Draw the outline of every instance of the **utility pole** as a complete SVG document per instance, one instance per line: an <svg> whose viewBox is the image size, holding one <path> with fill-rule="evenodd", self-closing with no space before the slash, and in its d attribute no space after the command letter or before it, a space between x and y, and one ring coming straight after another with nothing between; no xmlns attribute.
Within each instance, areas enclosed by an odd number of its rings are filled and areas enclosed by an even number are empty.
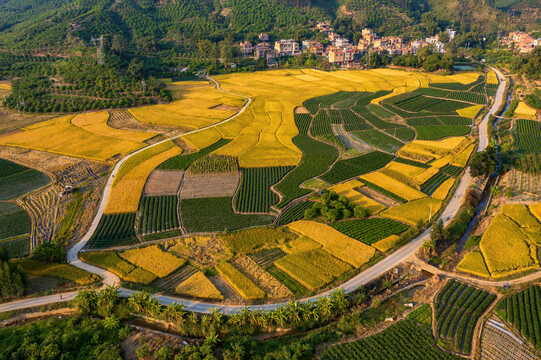
<svg viewBox="0 0 541 360"><path fill-rule="evenodd" d="M98 38L96 38L92 37L91 40L93 44L96 48L97 54L97 64L101 65L105 64L105 60L103 50L103 35L102 35Z"/></svg>

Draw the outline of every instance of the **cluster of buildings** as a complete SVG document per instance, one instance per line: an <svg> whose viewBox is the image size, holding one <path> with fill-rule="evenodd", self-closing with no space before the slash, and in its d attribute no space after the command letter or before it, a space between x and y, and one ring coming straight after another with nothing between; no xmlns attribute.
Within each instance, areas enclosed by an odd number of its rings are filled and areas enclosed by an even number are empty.
<svg viewBox="0 0 541 360"><path fill-rule="evenodd" d="M506 37L500 39L500 44L505 45L512 47L520 53L523 54L531 52L537 46L541 46L541 38L535 38L529 34L524 32L516 31L517 32L512 32Z"/></svg>
<svg viewBox="0 0 541 360"><path fill-rule="evenodd" d="M282 56L294 56L306 51L319 56L325 56L331 64L344 65L351 67L358 66L360 58L371 51L380 54L387 52L391 55L415 54L423 47L431 45L436 52L444 53L444 45L437 36L406 43L403 39L393 36L380 37L370 29L362 29L362 36L357 44L350 43L348 39L341 37L331 26L329 21L317 23L316 29L320 32L325 34L331 44L326 46L319 41L305 40L300 44L292 39L284 39L277 41L271 47L268 34L259 34L259 43L254 45L246 41L240 43L240 50L245 57L264 58L269 66L274 66ZM451 40L455 37L456 32L448 28L447 32Z"/></svg>

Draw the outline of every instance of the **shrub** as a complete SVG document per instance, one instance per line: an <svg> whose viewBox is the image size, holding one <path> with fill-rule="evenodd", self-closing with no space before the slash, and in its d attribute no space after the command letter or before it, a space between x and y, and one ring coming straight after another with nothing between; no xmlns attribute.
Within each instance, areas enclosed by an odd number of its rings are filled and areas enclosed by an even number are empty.
<svg viewBox="0 0 541 360"><path fill-rule="evenodd" d="M65 261L65 252L59 243L43 243L34 249L31 255L31 258L40 261L44 262L59 263Z"/></svg>

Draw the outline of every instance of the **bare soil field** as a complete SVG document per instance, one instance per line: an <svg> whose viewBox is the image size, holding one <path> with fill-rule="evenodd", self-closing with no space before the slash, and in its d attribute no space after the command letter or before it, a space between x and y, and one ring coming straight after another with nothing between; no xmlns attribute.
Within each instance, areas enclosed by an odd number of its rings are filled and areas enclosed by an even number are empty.
<svg viewBox="0 0 541 360"><path fill-rule="evenodd" d="M44 121L48 120L54 117L53 115L33 115L19 114L15 112L12 112L4 108L0 108L0 137L4 134L16 131L24 127L28 126ZM3 95L0 91L0 97Z"/></svg>
<svg viewBox="0 0 541 360"><path fill-rule="evenodd" d="M240 179L240 173L236 172L231 173L211 174L201 174L203 175L186 173L181 186L180 195L180 199L208 198L215 197L232 197L235 193L238 187Z"/></svg>
<svg viewBox="0 0 541 360"><path fill-rule="evenodd" d="M154 170L150 175L145 185L143 192L143 196L152 196L173 195L177 195L182 181L184 176L184 171L180 170L177 171L173 170Z"/></svg>
<svg viewBox="0 0 541 360"><path fill-rule="evenodd" d="M293 296L290 290L284 285L277 280L270 274L259 266L254 260L246 256L239 256L232 261L233 265L244 273L262 289L266 292L269 298L280 299Z"/></svg>
<svg viewBox="0 0 541 360"><path fill-rule="evenodd" d="M225 304L234 304L245 303L245 302L241 295L230 286L225 279L220 276L222 275L210 276L209 279L217 289L221 292L225 300L224 301Z"/></svg>
<svg viewBox="0 0 541 360"><path fill-rule="evenodd" d="M66 211L69 201L67 197L59 197L64 187L57 185L52 185L30 194L22 199L24 207L30 212L33 224L32 231L32 241L35 246L43 243L49 242L53 239L61 225L61 221Z"/></svg>

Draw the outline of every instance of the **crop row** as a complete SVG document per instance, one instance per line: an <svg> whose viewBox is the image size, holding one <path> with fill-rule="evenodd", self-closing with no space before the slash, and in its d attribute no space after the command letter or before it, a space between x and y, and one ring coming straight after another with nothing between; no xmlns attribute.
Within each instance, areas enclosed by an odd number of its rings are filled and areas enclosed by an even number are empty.
<svg viewBox="0 0 541 360"><path fill-rule="evenodd" d="M426 169L430 168L431 166L425 163L423 163L408 159L404 158L398 157L393 161L400 163L401 163Z"/></svg>
<svg viewBox="0 0 541 360"><path fill-rule="evenodd" d="M414 130L408 127L404 127L402 128L386 129L385 132L403 141L411 141L415 138L416 134Z"/></svg>
<svg viewBox="0 0 541 360"><path fill-rule="evenodd" d="M266 213L270 211L270 207L276 204L279 200L278 196L270 190L270 187L282 179L293 167L282 166L284 167L241 168L242 175L240 187L235 198L235 207L237 211L247 213Z"/></svg>
<svg viewBox="0 0 541 360"><path fill-rule="evenodd" d="M541 350L541 287L537 286L532 286L519 293L512 296L501 301L498 307L502 307L507 321L508 321L529 340L531 341L534 346Z"/></svg>
<svg viewBox="0 0 541 360"><path fill-rule="evenodd" d="M436 313L435 316L436 322L435 326L436 334L440 337L448 339L453 342L455 351L468 355L471 351L471 346L473 334L477 321L495 299L495 295L465 284L452 280L451 279L436 297L435 306Z"/></svg>
<svg viewBox="0 0 541 360"><path fill-rule="evenodd" d="M165 161L158 166L157 169L168 170L186 170L190 165L196 161L204 157L223 146L227 144L232 140L229 139L221 139L213 144L200 150L198 152L186 155L178 155L171 158Z"/></svg>
<svg viewBox="0 0 541 360"><path fill-rule="evenodd" d="M451 92L448 96L449 99L453 99L457 100L466 101L471 103L480 104L485 104L486 102L486 98L484 92L481 94L482 93L470 92Z"/></svg>
<svg viewBox="0 0 541 360"><path fill-rule="evenodd" d="M430 87L434 88L450 90L461 91L467 91L479 84L484 82L484 77L480 76L476 81L469 84L455 83L457 82L449 83L432 83L431 82Z"/></svg>
<svg viewBox="0 0 541 360"><path fill-rule="evenodd" d="M403 320L396 324L373 336L354 341L332 346L325 349L321 357L324 360L414 360L422 359L443 360L461 359L438 348L429 328L421 325L417 325L413 320Z"/></svg>
<svg viewBox="0 0 541 360"><path fill-rule="evenodd" d="M370 112L367 111L359 114L370 123L374 126L379 129L383 129L400 128L404 127L403 125L386 121L383 120L378 117Z"/></svg>
<svg viewBox="0 0 541 360"><path fill-rule="evenodd" d="M409 313L407 316L408 319L411 319L421 324L423 324L427 326L431 326L432 324L432 310L430 305L428 304L423 304L416 309Z"/></svg>
<svg viewBox="0 0 541 360"><path fill-rule="evenodd" d="M331 146L311 138L306 134L311 120L311 116L307 114L295 114L295 123L299 130L299 134L293 138L293 142L303 153L303 157L300 164L287 174L274 188L284 196L282 200L276 207L282 208L296 198L310 193L310 190L300 188L299 185L305 181L321 174L328 169L338 156L338 150Z"/></svg>
<svg viewBox="0 0 541 360"><path fill-rule="evenodd" d="M278 225L285 225L295 221L303 219L305 210L312 207L312 202L308 201L304 201L291 207L283 212L278 219L276 223Z"/></svg>
<svg viewBox="0 0 541 360"><path fill-rule="evenodd" d="M310 128L310 133L315 137L333 135L330 119L328 115L325 111L320 111L313 119L312 124Z"/></svg>
<svg viewBox="0 0 541 360"><path fill-rule="evenodd" d="M441 116L434 116L414 118L407 119L407 124L411 126L419 126L430 125L434 126L434 125L438 126L443 125L455 125L470 126L472 122L470 119L464 117L456 116L449 116L443 115Z"/></svg>
<svg viewBox="0 0 541 360"><path fill-rule="evenodd" d="M25 234L29 234L31 230L31 223L30 218L27 212L15 205L12 206L14 211L1 215L0 216L0 240L9 238Z"/></svg>
<svg viewBox="0 0 541 360"><path fill-rule="evenodd" d="M269 224L273 222L274 217L267 215L246 215L234 213L232 206L232 198L228 197L221 197L217 198L182 199L180 203L181 222L186 231L190 233L203 232L209 232L231 230L235 230L248 227Z"/></svg>
<svg viewBox="0 0 541 360"><path fill-rule="evenodd" d="M134 229L136 213L123 213L121 214L112 214L102 215L97 228L88 245L91 248L102 248L118 246L132 244L137 242L137 240Z"/></svg>
<svg viewBox="0 0 541 360"><path fill-rule="evenodd" d="M372 129L372 126L368 123L361 117L353 112L352 110L346 109L341 109L341 114L344 121L344 127L346 131L363 130Z"/></svg>
<svg viewBox="0 0 541 360"><path fill-rule="evenodd" d="M460 174L463 168L462 167L449 164L446 165L440 169L443 172L451 176L456 177Z"/></svg>
<svg viewBox="0 0 541 360"><path fill-rule="evenodd" d="M417 140L438 140L446 137L457 136L461 136L469 134L471 130L471 126L416 126L415 129L417 133Z"/></svg>
<svg viewBox="0 0 541 360"><path fill-rule="evenodd" d="M160 232L178 228L179 226L177 206L177 197L173 195L167 196L160 196L142 197L139 212L140 216L138 229L140 233L144 235L150 233Z"/></svg>
<svg viewBox="0 0 541 360"><path fill-rule="evenodd" d="M403 204L407 202L408 200L401 197L383 188L382 188L375 184L366 180L367 179L363 179L362 182L369 188L376 191L385 196L389 198L397 201Z"/></svg>
<svg viewBox="0 0 541 360"><path fill-rule="evenodd" d="M528 153L541 153L541 123L531 120L518 119L515 123L513 135L514 144L517 149L524 151Z"/></svg>
<svg viewBox="0 0 541 360"><path fill-rule="evenodd" d="M6 249L10 258L18 258L23 257L29 254L30 250L30 235L22 235L20 236L14 237L2 240L0 240L0 247Z"/></svg>
<svg viewBox="0 0 541 360"><path fill-rule="evenodd" d="M401 223L390 219L380 218L376 218L372 219L347 220L330 224L332 227L346 235L347 235L364 243L370 245L380 240L390 236L399 234L409 229L407 225Z"/></svg>
<svg viewBox="0 0 541 360"><path fill-rule="evenodd" d="M446 181L450 177L445 173L441 171L434 175L424 183L421 186L421 191L426 194L430 196L442 183Z"/></svg>
<svg viewBox="0 0 541 360"><path fill-rule="evenodd" d="M378 169L384 166L393 159L393 155L388 154L377 151L373 151L373 152L348 159L337 161L327 173L323 174L320 178L325 181L332 184L346 180Z"/></svg>

